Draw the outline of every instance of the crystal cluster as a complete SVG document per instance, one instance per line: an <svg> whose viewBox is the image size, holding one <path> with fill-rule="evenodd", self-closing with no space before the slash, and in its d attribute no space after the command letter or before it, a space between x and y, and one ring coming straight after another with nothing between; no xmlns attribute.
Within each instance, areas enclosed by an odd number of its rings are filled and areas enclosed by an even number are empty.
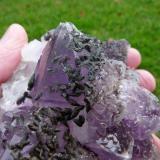
<svg viewBox="0 0 160 160"><path fill-rule="evenodd" d="M42 38L47 43L38 62L35 71L31 77L24 93L15 101L17 107L13 110L4 113L0 124L0 160L42 160L46 159L51 160L156 160L160 159L158 152L152 142L151 134L160 129L160 111L158 99L148 91L140 86L138 75L132 70L125 65L128 48L130 47L127 41L123 40L115 40L103 42L93 37L88 36L78 31L74 25L70 23L61 23L56 29L52 30ZM0 105L7 104L5 100Z"/></svg>

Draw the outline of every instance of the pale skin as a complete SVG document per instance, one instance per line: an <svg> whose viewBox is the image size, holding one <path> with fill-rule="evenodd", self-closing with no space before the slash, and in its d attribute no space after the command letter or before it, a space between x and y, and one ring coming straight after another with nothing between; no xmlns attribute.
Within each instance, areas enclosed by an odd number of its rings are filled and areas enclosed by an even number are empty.
<svg viewBox="0 0 160 160"><path fill-rule="evenodd" d="M12 24L7 30L0 40L0 84L4 82L11 77L13 72L16 68L19 63L20 63L21 59L21 50L24 46L24 45L28 43L28 38L27 34L25 30L21 25L17 24ZM151 91L151 92L155 90L156 86L156 82L155 79L151 73L145 70L141 69L137 69L141 62L141 56L138 50L134 48L130 48L128 51L127 65L132 68L136 70L140 75L140 84L145 88ZM159 149L160 151L160 141L158 137L154 135L152 135L153 139L153 141L157 146Z"/></svg>

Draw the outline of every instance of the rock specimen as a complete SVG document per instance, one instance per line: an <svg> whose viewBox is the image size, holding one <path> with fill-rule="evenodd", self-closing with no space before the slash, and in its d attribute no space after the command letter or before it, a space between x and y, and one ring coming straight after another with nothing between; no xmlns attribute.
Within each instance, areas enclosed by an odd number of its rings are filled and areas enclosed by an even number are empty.
<svg viewBox="0 0 160 160"><path fill-rule="evenodd" d="M28 84L28 87L21 97L17 97L17 108L13 110L4 113L0 125L0 159L3 160L64 160L154 160L159 159L157 151L152 143L151 133L160 130L160 110L157 98L138 84L138 75L132 70L127 67L125 63L129 46L128 42L124 40L103 42L97 39L86 35L77 30L73 24L69 23L63 23L43 37L47 42L36 68Z"/></svg>

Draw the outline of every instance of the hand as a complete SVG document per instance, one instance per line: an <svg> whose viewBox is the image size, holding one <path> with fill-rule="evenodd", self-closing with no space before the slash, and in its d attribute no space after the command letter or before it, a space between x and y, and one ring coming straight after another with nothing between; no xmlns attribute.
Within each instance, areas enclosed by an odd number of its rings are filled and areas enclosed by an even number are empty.
<svg viewBox="0 0 160 160"><path fill-rule="evenodd" d="M139 66L141 62L141 56L139 52L135 49L134 48L130 48L128 52L127 65L132 68L137 70L136 71L140 74L140 84L145 88L151 91L151 92L155 90L156 86L156 82L155 79L151 73L147 71L142 69L136 69Z"/></svg>
<svg viewBox="0 0 160 160"><path fill-rule="evenodd" d="M28 38L26 32L23 27L17 24L13 24L8 28L6 32L0 40L0 83L1 83L7 80L12 74L15 69L19 63L21 58L21 54L20 53L23 46L28 42Z"/></svg>
<svg viewBox="0 0 160 160"><path fill-rule="evenodd" d="M4 35L0 40L0 84L4 82L10 77L17 66L20 62L21 58L21 50L26 43L27 45L28 39L27 34L24 28L21 26L17 24L14 24L9 27ZM136 71L140 74L140 82L143 87L151 91L152 91L155 89L156 85L155 79L152 74L145 70L136 69L139 65L141 62L141 56L139 52L135 49L134 48L130 48L128 52L127 65L132 68L137 70ZM153 141L158 147L160 150L160 142L159 138L154 135L153 136Z"/></svg>

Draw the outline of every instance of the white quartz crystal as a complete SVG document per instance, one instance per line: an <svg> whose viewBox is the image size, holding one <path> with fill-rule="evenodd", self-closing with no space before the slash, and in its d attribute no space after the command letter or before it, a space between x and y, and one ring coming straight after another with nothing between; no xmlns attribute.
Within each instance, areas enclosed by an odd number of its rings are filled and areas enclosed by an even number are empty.
<svg viewBox="0 0 160 160"><path fill-rule="evenodd" d="M16 104L17 98L21 97L23 94L25 90L26 92L28 82L30 78L33 73L39 58L42 53L42 51L46 44L46 42L42 42L37 40L34 40L29 43L22 49L22 54L21 52L22 57L22 61L21 62L14 73L12 77L6 83L2 84L3 94L3 96L0 100L0 108L4 109L5 110L10 110L14 109L17 105Z"/></svg>
<svg viewBox="0 0 160 160"><path fill-rule="evenodd" d="M45 47L46 43L47 42L42 42L38 40L36 40L36 39L32 41L22 49L22 63L23 61L26 62L33 62L37 63L38 59L39 59L43 49Z"/></svg>

